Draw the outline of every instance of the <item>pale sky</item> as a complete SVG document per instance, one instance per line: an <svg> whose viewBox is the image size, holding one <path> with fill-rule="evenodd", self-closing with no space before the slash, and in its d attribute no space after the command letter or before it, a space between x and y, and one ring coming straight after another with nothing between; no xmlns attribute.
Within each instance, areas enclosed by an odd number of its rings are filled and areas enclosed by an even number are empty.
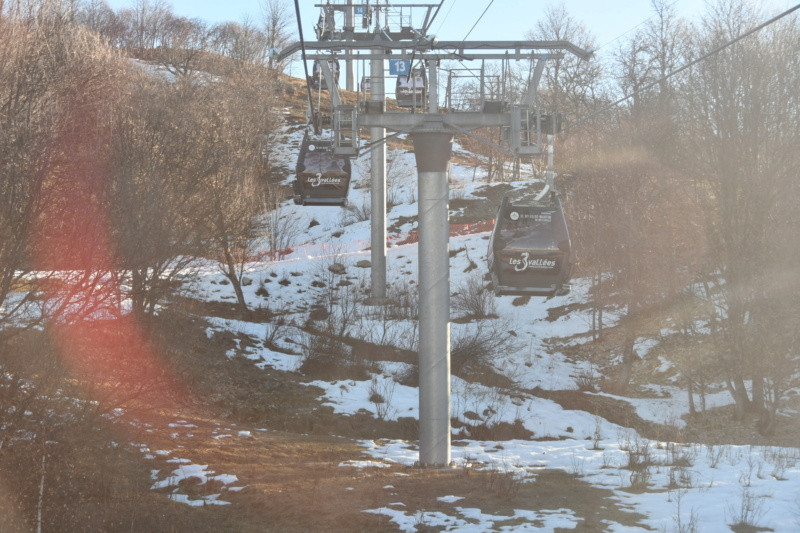
<svg viewBox="0 0 800 533"><path fill-rule="evenodd" d="M533 29L548 7L563 4L569 14L595 37L597 58L603 58L611 54L642 25L655 16L651 0L445 0L428 33L444 41L478 40L491 41L524 40L526 32ZM176 15L202 19L211 23L249 19L256 24L261 19L261 4L268 0L230 0L224 3L217 0L167 0ZM313 30L320 14L319 6L329 0L299 0L304 37L308 41L317 40ZM679 16L697 22L706 10L707 4L713 4L720 0L669 0ZM770 17L795 5L796 0L748 0L764 7ZM106 0L111 7L116 10L134 5L137 0ZM414 4L438 4L438 0L390 0L391 5ZM298 75L295 64L300 55L296 55L287 67L289 75ZM295 12L294 0L284 0L287 4L294 26ZM414 17L424 17L424 10L414 10ZM385 3L387 0L369 0L370 4ZM423 21L411 20L415 27L421 26ZM297 29L293 26L294 34L293 40L297 38ZM345 0L333 0L332 3L341 4ZM354 3L363 3L368 0L354 0ZM754 26L763 21L753 21Z"/></svg>
<svg viewBox="0 0 800 533"><path fill-rule="evenodd" d="M527 30L532 29L547 6L560 3L554 0L541 1L531 0L445 0L441 9L431 28L431 33L443 40L463 40L485 10L485 14L469 36L469 40L523 40ZM564 0L564 4L570 14L596 36L602 51L615 48L618 39L635 28L653 15L650 0ZM247 16L256 21L260 14L259 0L233 0L226 2L215 0L171 0L171 4L176 15L200 18L209 22L240 21ZM319 9L316 5L323 4L325 0L300 0L304 36L310 40L316 40L312 29L319 16ZM704 0L675 0L674 4L679 14L693 19L704 9ZM131 6L134 0L108 0L109 5L115 9ZM412 3L438 4L436 0L416 1ZM292 0L287 0L292 14L294 14L294 4ZM788 0L779 3L789 5Z"/></svg>

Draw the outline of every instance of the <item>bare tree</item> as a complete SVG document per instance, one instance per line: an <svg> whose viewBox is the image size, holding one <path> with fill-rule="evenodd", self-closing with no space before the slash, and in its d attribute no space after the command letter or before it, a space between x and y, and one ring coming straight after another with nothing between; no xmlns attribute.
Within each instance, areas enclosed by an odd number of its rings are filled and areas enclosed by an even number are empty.
<svg viewBox="0 0 800 533"><path fill-rule="evenodd" d="M798 255L797 239L788 236L797 232L796 179L800 158L796 148L800 139L800 68L796 52L800 38L796 17L782 20L709 58L688 77L684 95L691 126L688 137L687 168L692 168L705 187L705 210L711 214L709 230L715 282L711 296L716 310L710 318L719 361L728 388L735 401L737 419L749 411L761 413L765 432L773 426L774 412L786 387L797 348L796 328L791 325L797 314L798 279L792 274ZM713 5L703 22L694 55L700 55L743 33L765 15L750 3L737 0L723 0Z"/></svg>
<svg viewBox="0 0 800 533"><path fill-rule="evenodd" d="M24 24L4 17L0 22L0 104L3 111L0 115L0 201L0 303L4 304L4 311L0 317L0 322L4 326L13 321L29 297L29 293L17 302L9 302L26 273L31 269L30 244L36 222L43 212L43 189L46 178L44 171L47 164L45 153L49 129L54 119L48 111L48 102L51 98L46 65L36 41L41 37L30 24Z"/></svg>
<svg viewBox="0 0 800 533"><path fill-rule="evenodd" d="M134 0L130 18L132 34L132 50L141 56L145 55L147 51L153 51L159 43L158 37L163 34L163 26L166 22L171 9L166 0Z"/></svg>
<svg viewBox="0 0 800 533"><path fill-rule="evenodd" d="M115 230L115 245L120 264L130 275L130 294L135 314L141 317L152 314L158 302L169 293L172 280L185 274L185 269L203 250L204 232L198 221L202 198L199 192L201 183L215 173L217 162L213 157L218 135L207 118L213 111L200 96L203 88L182 77L173 84L141 72L138 80L134 83L129 107L115 128L112 168L111 215Z"/></svg>
<svg viewBox="0 0 800 533"><path fill-rule="evenodd" d="M84 0L79 3L76 19L79 23L96 33L106 36L109 29L113 26L116 15L105 0Z"/></svg>
<svg viewBox="0 0 800 533"><path fill-rule="evenodd" d="M261 10L261 16L267 48L270 52L268 65L270 69L277 70L283 70L284 63L278 63L271 53L272 50L279 50L285 47L290 41L294 33L292 29L294 24L294 14L287 0L261 0L260 4Z"/></svg>
<svg viewBox="0 0 800 533"><path fill-rule="evenodd" d="M2 191L0 207L0 302L3 306L0 328L15 324L19 313L44 295L48 312L80 308L86 312L103 297L97 290L110 265L106 236L108 228L102 215L112 123L121 100L120 92L124 82L122 61L86 30L73 24L73 9L67 4L45 2L37 5L14 3L8 7L9 18L0 20L3 28L0 44L0 100L2 128L0 135L0 187ZM51 271L64 268L74 271L69 277L40 273L33 279L27 276L32 269Z"/></svg>
<svg viewBox="0 0 800 533"><path fill-rule="evenodd" d="M69 1L5 3L0 21L0 265L0 332L0 444L3 476L16 474L14 509L22 518L0 517L0 529L27 530L34 522L42 529L70 528L63 519L77 505L66 461L59 461L70 450L78 449L98 460L102 445L100 413L109 413L121 398L122 374L143 376L141 361L130 355L130 343L119 344L119 330L110 331L105 344L98 342L96 326L97 311L108 304L114 285L107 207L110 152L116 120L127 93L126 63L86 28L76 24ZM26 323L18 311L28 302L37 302L47 318L47 333L31 330L9 342L7 336Z"/></svg>
<svg viewBox="0 0 800 533"><path fill-rule="evenodd" d="M685 179L661 165L641 150L630 149L609 151L605 160L595 161L590 168L579 170L571 195L573 236L582 265L597 277L598 292L606 303L615 302L623 311L621 322L624 332L621 350L622 361L614 390L620 393L625 391L630 381L634 364L638 357L634 349L642 321L646 319L647 313L677 295L696 274L704 245L702 219L692 191Z"/></svg>
<svg viewBox="0 0 800 533"><path fill-rule="evenodd" d="M215 109L211 122L218 135L218 142L214 148L215 171L203 184L205 218L209 234L209 244L220 256L220 268L232 284L244 316L248 316L249 312L242 288L242 280L246 263L253 261L258 229L256 217L264 206L260 178L262 152L260 139L267 137L273 126L270 113L273 84L267 70L260 66L244 66L213 86L206 88L208 97L207 105Z"/></svg>
<svg viewBox="0 0 800 533"><path fill-rule="evenodd" d="M678 114L676 96L680 90L680 80L666 76L687 62L690 39L690 27L685 20L677 16L674 6L662 0L652 0L654 15L628 41L621 44L615 53L613 61L619 86L624 94L631 97L626 101L629 120L626 125L636 129L636 135L654 155L667 164L674 164L681 123Z"/></svg>
<svg viewBox="0 0 800 533"><path fill-rule="evenodd" d="M241 22L228 22L215 25L211 30L211 46L215 52L231 60L227 63L231 68L239 65L266 64L269 52L266 36L255 24L246 18Z"/></svg>
<svg viewBox="0 0 800 533"><path fill-rule="evenodd" d="M162 33L159 38L160 45L155 53L157 60L170 72L177 76L193 76L202 66L201 61L206 50L209 33L207 25L203 20L194 18L178 17L168 14L161 29Z"/></svg>
<svg viewBox="0 0 800 533"><path fill-rule="evenodd" d="M122 16L116 12L103 0L85 0L79 3L76 13L76 21L99 35L110 45L115 48L131 48L130 41L132 33L132 25L129 17ZM127 14L133 14L128 9Z"/></svg>
<svg viewBox="0 0 800 533"><path fill-rule="evenodd" d="M603 73L601 64L595 60L585 61L569 53L562 59L549 60L546 64L543 79L543 86L540 93L543 108L562 112L571 117L578 118L595 109L599 96L599 86ZM596 49L596 37L581 23L570 14L563 4L551 5L545 9L544 18L538 21L536 27L527 33L526 37L533 40L569 41L587 50Z"/></svg>

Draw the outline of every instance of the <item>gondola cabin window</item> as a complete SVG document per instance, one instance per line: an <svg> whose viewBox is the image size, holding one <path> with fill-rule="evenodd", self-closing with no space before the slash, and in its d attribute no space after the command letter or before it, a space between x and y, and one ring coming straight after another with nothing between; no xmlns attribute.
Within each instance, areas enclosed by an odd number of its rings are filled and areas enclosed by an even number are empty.
<svg viewBox="0 0 800 533"><path fill-rule="evenodd" d="M522 213L518 211L510 211L501 226L500 236L506 244L506 248L523 249L552 249L556 247L555 234L553 223L553 211L547 211L535 213Z"/></svg>
<svg viewBox="0 0 800 533"><path fill-rule="evenodd" d="M344 169L345 161L331 156L330 152L324 149L318 150L312 145L306 155L303 162L305 168L302 171L304 176L312 176L318 180L323 175L327 178L341 178L346 176ZM330 179L325 182L333 183Z"/></svg>

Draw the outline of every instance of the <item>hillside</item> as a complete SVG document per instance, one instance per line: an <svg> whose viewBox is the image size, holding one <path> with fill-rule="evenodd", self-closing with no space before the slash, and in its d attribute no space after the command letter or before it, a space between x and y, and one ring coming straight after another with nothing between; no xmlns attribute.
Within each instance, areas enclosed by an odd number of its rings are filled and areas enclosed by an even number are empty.
<svg viewBox="0 0 800 533"><path fill-rule="evenodd" d="M704 412L691 417L678 363L705 345L682 337L664 308L642 318L633 383L625 397L600 392L604 382L613 378L619 358L619 321L613 309L606 309L603 339L593 341L590 284L578 272L571 295L549 299L497 297L485 290L487 231L474 223L489 219L502 195L522 196L537 186L535 176L521 182L485 183L485 169L474 166L475 156L460 149L451 169L451 220L456 236L451 237L453 469L435 471L415 468L418 406L415 372L417 250L412 238L416 217L414 163L404 144L390 147L389 273L391 305L377 308L363 305L369 283L369 226L359 215L368 208L368 160L356 160L349 209L282 205L279 214L297 229L290 252L278 261L258 261L247 266L245 296L258 318L245 322L238 317L233 290L212 262L202 267L161 315L174 366L191 393L188 406L163 411L139 446L151 466L154 494L190 505L218 530L291 531L646 531L752 530L795 531L798 526L800 479L797 411L784 410L777 432L767 437L755 431L755 421L731 423L730 398L722 383L707 383ZM287 104L286 123L273 159L273 178L289 185L303 128L297 122L301 83L289 80L295 89Z"/></svg>
<svg viewBox="0 0 800 533"><path fill-rule="evenodd" d="M442 470L417 468L418 396L416 373L417 318L416 173L407 141L389 145L388 276L390 305L366 306L369 283L369 160L355 159L348 208L296 206L287 198L271 216L289 241L288 249L272 250L262 235L254 247L258 259L247 264L242 287L253 316L242 320L233 289L213 259L198 259L148 328L142 358L152 357L157 383L120 408L98 416L91 432L72 426L67 434L75 443L69 456L47 459L70 465L58 474L81 488L76 495L57 494L64 503L53 523L90 524L107 531L267 531L273 532L489 531L796 531L800 526L800 458L797 390L770 436L758 433L755 419L732 422L730 394L715 375L693 399L704 407L691 417L682 369L708 347L700 322L693 337L674 322L676 301L640 315L633 380L625 396L606 393L618 370L624 313L612 304L605 306L603 337L595 338L591 280L578 269L570 295L551 298L497 297L487 289L486 251L492 218L503 195L524 199L540 187L540 178L524 165L525 180L488 183L482 157L457 144L451 169L450 246L453 466ZM282 82L282 126L272 140L270 179L276 185L291 186L305 112L303 81L288 78ZM91 317L79 332L98 341L100 362L121 340L136 353L138 329ZM14 476L0 479L1 526L10 531L31 529L15 508L35 509L36 495L11 496ZM40 472L43 486L58 485L60 479L48 473L44 454L33 456L28 472ZM114 384L99 383L83 396L100 405ZM21 339L13 348L21 358L36 343ZM61 362L73 370L80 361Z"/></svg>
<svg viewBox="0 0 800 533"><path fill-rule="evenodd" d="M511 17L496 1L479 7L374 3L351 7L268 0L240 21L198 19L202 6L144 0L131 3L0 0L0 533L101 532L657 532L800 532L800 204L797 200L800 159L800 8L741 0L713 0L689 19L674 1L653 0L646 20L583 23L588 7L518 2ZM387 96L417 93L425 76L391 76L425 69L446 123L457 129L446 188L430 173L419 188L412 142L402 135L387 137L385 236L370 232L372 206L368 129L360 130L362 155L349 161L327 159L328 138L304 139L306 120L325 127L334 118L325 89L307 93L305 71L292 43L297 29L310 71L353 59L347 70L362 87L378 88L379 61L388 67ZM542 157L516 161L500 147L533 154L533 111L538 133L555 135L555 182ZM419 246L421 220L448 204L436 253ZM373 298L371 262L377 239L387 248L387 297ZM537 297L497 295L529 275L549 279ZM385 106L432 133L440 122L388 99ZM547 205L515 205L506 218L497 207L525 202L543 190L543 175L559 194ZM570 291L552 272L571 268ZM489 274L489 263L506 268L506 280ZM339 202L346 182L350 187L344 207L316 207ZM435 395L435 417L419 401ZM598 42L594 29L619 36ZM344 91L342 101L356 105L358 95Z"/></svg>

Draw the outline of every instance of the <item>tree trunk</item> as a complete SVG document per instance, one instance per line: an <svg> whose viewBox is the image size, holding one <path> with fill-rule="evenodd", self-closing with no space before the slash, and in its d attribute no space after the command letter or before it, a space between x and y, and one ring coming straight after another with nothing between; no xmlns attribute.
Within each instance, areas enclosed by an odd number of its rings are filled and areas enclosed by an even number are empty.
<svg viewBox="0 0 800 533"><path fill-rule="evenodd" d="M693 377L687 377L687 390L689 406L689 414L694 416L697 412L694 400L694 385L695 385Z"/></svg>
<svg viewBox="0 0 800 533"><path fill-rule="evenodd" d="M227 241L223 244L223 250L227 269L226 269L224 273L231 283L235 292L240 308L243 319L248 319L252 316L245 300L240 281L231 251Z"/></svg>
<svg viewBox="0 0 800 533"><path fill-rule="evenodd" d="M632 370L636 354L634 349L635 339L636 338L632 326L628 326L629 330L626 337L623 347L623 359L615 387L615 393L620 395L626 392L632 376Z"/></svg>
<svg viewBox="0 0 800 533"><path fill-rule="evenodd" d="M41 466L40 483L37 508L37 533L42 533L43 513L46 466L46 455L43 450L41 461Z"/></svg>
<svg viewBox="0 0 800 533"><path fill-rule="evenodd" d="M700 391L701 411L705 419L706 410L707 406L706 405L706 382L704 373L701 373L700 381L699 386Z"/></svg>
<svg viewBox="0 0 800 533"><path fill-rule="evenodd" d="M755 412L761 414L766 414L767 411L763 377L760 367L753 370L752 385L752 392L751 409Z"/></svg>
<svg viewBox="0 0 800 533"><path fill-rule="evenodd" d="M131 289L132 311L134 317L138 320L143 320L145 315L145 297L146 291L145 282L146 276L138 267L131 270Z"/></svg>
<svg viewBox="0 0 800 533"><path fill-rule="evenodd" d="M750 403L743 381L739 378L735 378L733 379L726 379L726 385L735 402L734 407L734 419L738 421L743 420Z"/></svg>
<svg viewBox="0 0 800 533"><path fill-rule="evenodd" d="M592 301L592 337L593 341L597 341L601 339L603 330L602 279L602 273L598 273L591 276L592 282L592 294L594 295Z"/></svg>

